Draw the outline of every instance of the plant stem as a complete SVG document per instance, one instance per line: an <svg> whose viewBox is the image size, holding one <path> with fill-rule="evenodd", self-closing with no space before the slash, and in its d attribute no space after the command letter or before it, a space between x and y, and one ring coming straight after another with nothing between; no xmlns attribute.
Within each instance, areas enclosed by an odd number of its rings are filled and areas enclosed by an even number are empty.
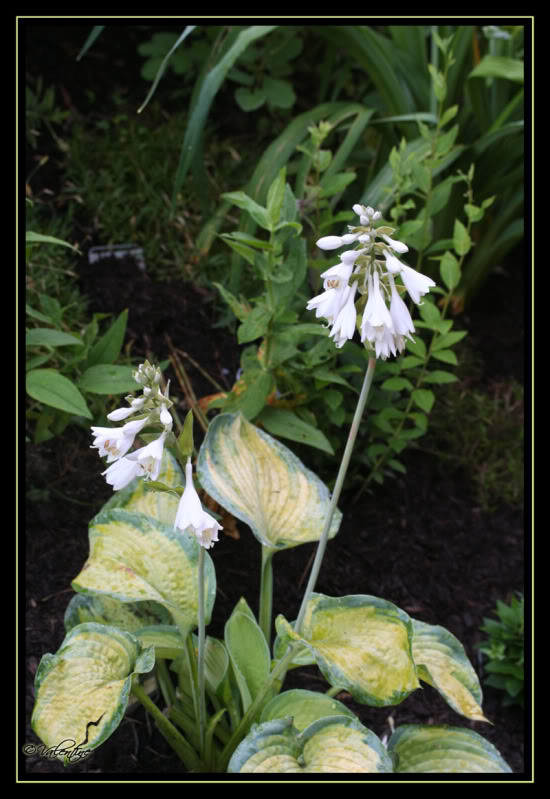
<svg viewBox="0 0 550 799"><path fill-rule="evenodd" d="M206 727L205 673L204 665L205 647L205 623L204 590L204 565L205 561L204 548L199 545L198 574L198 693L199 715L199 723L201 747L201 755L204 755Z"/></svg>
<svg viewBox="0 0 550 799"><path fill-rule="evenodd" d="M315 587L326 547L334 513L339 499L342 487L348 468L352 452L371 386L377 359L370 356L363 385L349 433L328 511L323 531L320 538L313 566L294 629L296 633L300 632L309 599Z"/></svg>
<svg viewBox="0 0 550 799"><path fill-rule="evenodd" d="M271 642L272 601L273 583L273 577L272 560L275 550L262 545L261 583L260 588L259 617L259 625L270 648Z"/></svg>
<svg viewBox="0 0 550 799"><path fill-rule="evenodd" d="M198 772L203 771L203 764L193 749L173 724L160 710L145 692L137 680L135 680L132 686L132 692L153 718L159 730L183 762L188 770Z"/></svg>

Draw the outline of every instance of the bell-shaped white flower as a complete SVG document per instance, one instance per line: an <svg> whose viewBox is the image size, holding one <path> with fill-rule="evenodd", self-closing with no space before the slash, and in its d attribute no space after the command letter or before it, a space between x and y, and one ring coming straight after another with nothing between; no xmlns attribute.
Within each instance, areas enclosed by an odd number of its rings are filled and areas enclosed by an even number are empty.
<svg viewBox="0 0 550 799"><path fill-rule="evenodd" d="M223 529L216 520L203 510L200 500L193 483L193 468L190 459L186 465L186 482L184 492L180 499L173 529L183 532L189 532L195 535L200 545L207 549L218 541L218 531Z"/></svg>
<svg viewBox="0 0 550 799"><path fill-rule="evenodd" d="M388 244L394 251L402 254L408 252L409 249L407 245L402 242L395 240L384 234L380 234L381 236Z"/></svg>
<svg viewBox="0 0 550 799"><path fill-rule="evenodd" d="M107 456L107 462L110 463L124 456L130 449L134 442L136 434L144 427L148 420L148 416L144 419L126 423L122 428L108 428L93 426L91 427L94 437L94 441L90 448L97 448L101 457Z"/></svg>
<svg viewBox="0 0 550 799"><path fill-rule="evenodd" d="M337 236L326 236L319 239L316 243L319 248L325 250L329 250L336 249L343 244L342 238Z"/></svg>
<svg viewBox="0 0 550 799"><path fill-rule="evenodd" d="M354 302L355 295L357 288L357 282L354 282L351 286L347 286L344 291L342 306L333 324L331 332L329 335L333 338L337 348L341 348L347 340L352 339L356 328L356 310Z"/></svg>
<svg viewBox="0 0 550 799"><path fill-rule="evenodd" d="M425 294L429 292L430 288L436 285L434 281L430 278L405 265L401 272L401 277L409 295L415 304L419 304L421 297Z"/></svg>
<svg viewBox="0 0 550 799"><path fill-rule="evenodd" d="M331 322L336 317L340 310L345 286L339 288L330 288L326 291L310 300L306 305L307 310L316 310L316 318L323 317L327 319Z"/></svg>
<svg viewBox="0 0 550 799"><path fill-rule="evenodd" d="M340 288L346 286L352 273L354 266L354 261L340 262L321 273L321 277L324 278L324 285L325 289L334 288Z"/></svg>
<svg viewBox="0 0 550 799"><path fill-rule="evenodd" d="M363 319L364 324L368 323L374 327L384 326L393 332L393 322L384 298L380 290L378 271L373 274L369 274L368 283L368 300L364 310Z"/></svg>
<svg viewBox="0 0 550 799"><path fill-rule="evenodd" d="M158 479L160 471L165 439L168 431L164 431L158 438L147 445L131 453L126 459L137 463L138 474L143 475L146 479L154 481Z"/></svg>
<svg viewBox="0 0 550 799"><path fill-rule="evenodd" d="M386 267L389 272L395 274L400 274L405 267L405 266L396 256L389 252L389 250L382 251L386 261Z"/></svg>
<svg viewBox="0 0 550 799"><path fill-rule="evenodd" d="M411 338L410 333L415 331L411 316L405 303L400 296L395 285L395 282L392 274L388 272L388 277L391 287L392 295L390 305L390 313L393 323L395 333L399 335Z"/></svg>
<svg viewBox="0 0 550 799"><path fill-rule="evenodd" d="M137 412L137 408L129 407L131 408L123 408L117 409L106 415L108 419L115 422L120 421Z"/></svg>
<svg viewBox="0 0 550 799"><path fill-rule="evenodd" d="M118 491L126 487L134 478L138 476L139 470L139 466L138 462L127 457L124 457L117 460L101 474L105 475L106 482L112 486L114 491Z"/></svg>
<svg viewBox="0 0 550 799"><path fill-rule="evenodd" d="M162 403L161 408L160 415L160 419L161 423L167 427L171 427L173 423L172 417L170 413L167 408L166 404Z"/></svg>

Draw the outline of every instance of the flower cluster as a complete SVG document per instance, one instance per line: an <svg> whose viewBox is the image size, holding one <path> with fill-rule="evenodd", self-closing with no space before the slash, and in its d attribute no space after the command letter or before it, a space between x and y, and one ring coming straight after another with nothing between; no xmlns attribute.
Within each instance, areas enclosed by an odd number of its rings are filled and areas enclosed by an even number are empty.
<svg viewBox="0 0 550 799"><path fill-rule="evenodd" d="M168 386L164 395L160 390L161 370L145 361L133 374L134 379L142 386L142 397L127 396L130 408L120 408L108 414L107 418L113 421L121 421L134 414L138 414L138 418L125 424L121 428L91 427L94 437L92 448L97 448L101 457L107 457L107 463L111 464L103 473L107 481L115 491L125 488L136 476L143 476L147 479L156 480L159 474L165 439L172 429L172 417L168 409L172 404L168 397ZM145 446L128 454L138 433L147 425L159 425L163 426L163 431L158 438Z"/></svg>
<svg viewBox="0 0 550 799"><path fill-rule="evenodd" d="M399 276L412 301L418 305L424 295L435 285L434 281L401 262L397 256L409 251L404 243L390 238L394 229L383 226L376 228L372 224L380 219L381 214L372 208L356 204L352 208L359 217L359 226L349 226L349 232L341 236L326 236L316 242L321 249L330 250L355 243L357 249L349 249L341 253L340 262L322 273L324 292L307 303L307 310L316 310L316 316L326 318L331 328L330 336L339 348L355 334L358 310L362 312L360 327L362 343L374 350L377 358L385 359L403 350L406 338L412 339L411 335L415 330L409 310L401 297L394 278ZM356 305L355 298L357 291L361 296Z"/></svg>

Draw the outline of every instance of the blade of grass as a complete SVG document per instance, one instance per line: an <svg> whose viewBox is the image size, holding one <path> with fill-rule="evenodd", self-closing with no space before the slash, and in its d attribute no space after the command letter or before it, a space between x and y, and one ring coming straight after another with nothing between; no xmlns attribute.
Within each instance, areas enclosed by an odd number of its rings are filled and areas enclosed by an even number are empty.
<svg viewBox="0 0 550 799"><path fill-rule="evenodd" d="M141 113L146 107L153 95L163 75L170 58L175 51L184 40L197 26L193 25L188 25L168 52L161 63L155 77L151 88L147 95L145 100L136 113Z"/></svg>

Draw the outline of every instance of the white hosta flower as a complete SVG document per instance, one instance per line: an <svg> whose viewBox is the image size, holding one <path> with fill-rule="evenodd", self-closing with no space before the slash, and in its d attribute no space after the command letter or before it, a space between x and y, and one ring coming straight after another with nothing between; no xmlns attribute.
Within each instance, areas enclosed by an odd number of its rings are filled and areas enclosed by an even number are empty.
<svg viewBox="0 0 550 799"><path fill-rule="evenodd" d="M352 339L356 328L356 310L354 302L355 295L357 288L357 282L354 282L352 286L347 286L344 291L342 306L333 324L330 336L333 338L337 348L341 348L347 340Z"/></svg>
<svg viewBox="0 0 550 799"><path fill-rule="evenodd" d="M171 427L173 423L172 417L165 404L163 403L161 406L160 416L160 420L162 424L166 427Z"/></svg>
<svg viewBox="0 0 550 799"><path fill-rule="evenodd" d="M410 267L404 265L401 273L401 277L409 295L415 304L419 304L421 297L425 294L429 292L430 288L436 285L434 281L428 277Z"/></svg>
<svg viewBox="0 0 550 799"><path fill-rule="evenodd" d="M323 237L316 242L319 248L325 250L329 250L336 249L343 244L341 237L335 236L327 236Z"/></svg>
<svg viewBox="0 0 550 799"><path fill-rule="evenodd" d="M106 415L108 419L115 422L120 421L137 412L136 408L131 407L129 408L120 408Z"/></svg>
<svg viewBox="0 0 550 799"><path fill-rule="evenodd" d="M368 280L368 300L364 310L362 324L364 325L369 324L373 327L385 327L392 332L394 331L392 318L388 309L384 298L380 290L379 281L379 276L376 271L373 277L370 273Z"/></svg>
<svg viewBox="0 0 550 799"><path fill-rule="evenodd" d="M381 236L395 252L402 254L408 252L409 249L407 245L399 241L395 240L384 234L380 234Z"/></svg>
<svg viewBox="0 0 550 799"><path fill-rule="evenodd" d="M411 316L405 303L400 296L395 285L395 282L392 274L388 272L388 277L391 287L392 293L390 307L390 313L393 323L395 333L401 336L405 336L411 339L410 333L415 331Z"/></svg>
<svg viewBox="0 0 550 799"><path fill-rule="evenodd" d="M143 475L146 479L154 481L158 479L164 447L164 442L167 435L167 430L157 439L127 456L127 459L137 462L138 466L138 474Z"/></svg>
<svg viewBox="0 0 550 799"><path fill-rule="evenodd" d="M355 259L337 264L321 273L321 277L324 278L324 287L326 290L330 288L341 288L346 286L353 271Z"/></svg>
<svg viewBox="0 0 550 799"><path fill-rule="evenodd" d="M93 426L91 428L94 436L94 440L91 448L97 448L101 457L107 456L107 462L110 463L124 456L130 449L134 442L136 434L144 427L148 420L148 416L144 419L126 423L122 428L108 428Z"/></svg>
<svg viewBox="0 0 550 799"><path fill-rule="evenodd" d="M316 297L312 298L307 304L307 310L316 310L316 318L323 317L331 322L339 313L342 303L345 286L338 288L331 288Z"/></svg>
<svg viewBox="0 0 550 799"><path fill-rule="evenodd" d="M418 272L400 261L385 249L383 253L386 260L386 266L389 272L395 274L400 274L404 284L411 298L415 304L419 304L421 296L429 292L430 288L436 285L432 279Z"/></svg>
<svg viewBox="0 0 550 799"><path fill-rule="evenodd" d="M190 459L186 465L186 483L184 492L180 499L175 521L174 529L183 532L187 531L195 535L200 545L207 549L218 541L218 531L223 529L216 520L203 510L200 500L193 483L193 471Z"/></svg>
<svg viewBox="0 0 550 799"><path fill-rule="evenodd" d="M105 477L107 483L112 485L114 491L120 490L126 487L134 478L138 476L139 470L139 466L138 462L127 457L123 457L116 461L102 473Z"/></svg>

